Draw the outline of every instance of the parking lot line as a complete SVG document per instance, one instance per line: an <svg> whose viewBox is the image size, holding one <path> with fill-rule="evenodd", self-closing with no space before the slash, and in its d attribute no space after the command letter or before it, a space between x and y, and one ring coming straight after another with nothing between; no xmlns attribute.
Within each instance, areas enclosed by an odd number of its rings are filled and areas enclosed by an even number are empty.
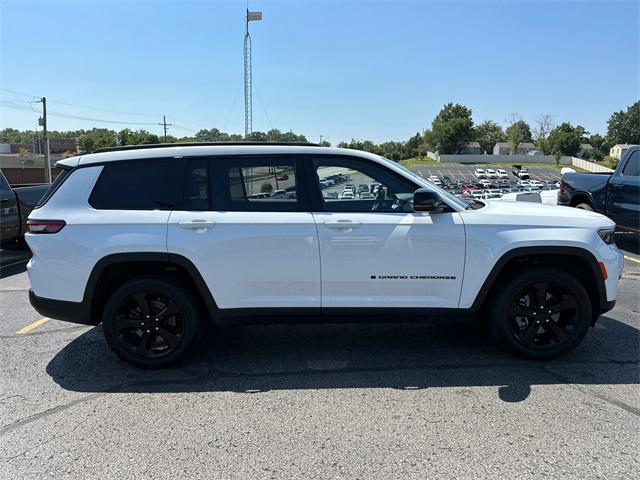
<svg viewBox="0 0 640 480"><path fill-rule="evenodd" d="M630 260L637 263L640 263L640 260L625 255L624 258L628 260Z"/></svg>
<svg viewBox="0 0 640 480"><path fill-rule="evenodd" d="M32 331L41 325L45 323L50 320L49 318L45 317L42 318L24 327L16 332L16 334L21 335L26 334Z"/></svg>

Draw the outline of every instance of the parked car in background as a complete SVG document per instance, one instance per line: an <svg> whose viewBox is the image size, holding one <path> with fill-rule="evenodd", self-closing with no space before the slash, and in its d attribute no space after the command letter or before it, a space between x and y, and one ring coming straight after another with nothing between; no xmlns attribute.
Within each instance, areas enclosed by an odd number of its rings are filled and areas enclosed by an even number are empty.
<svg viewBox="0 0 640 480"><path fill-rule="evenodd" d="M26 224L28 216L32 210L39 202L51 186L47 184L11 187L4 174L0 170L0 245L3 247L17 246L21 244L25 233L27 229ZM65 178L62 172L51 187L53 190Z"/></svg>
<svg viewBox="0 0 640 480"><path fill-rule="evenodd" d="M474 170L474 176L479 179L484 178L486 178L486 173L484 169L478 168Z"/></svg>
<svg viewBox="0 0 640 480"><path fill-rule="evenodd" d="M495 170L490 168L485 169L486 178L493 179L498 178L498 176Z"/></svg>
<svg viewBox="0 0 640 480"><path fill-rule="evenodd" d="M519 178L524 180L528 180L530 178L530 174L528 169L526 168L528 167L523 167L520 165L514 165L512 171L513 175L514 175Z"/></svg>
<svg viewBox="0 0 640 480"><path fill-rule="evenodd" d="M558 204L575 207L585 210L594 211L605 214L615 222L619 228L634 231L640 231L640 146L631 146L619 162L613 174L593 173L567 173L562 176L558 197Z"/></svg>
<svg viewBox="0 0 640 480"><path fill-rule="evenodd" d="M496 171L498 178L503 179L504 177L504 179L508 178L508 174L506 170L502 169L497 169Z"/></svg>
<svg viewBox="0 0 640 480"><path fill-rule="evenodd" d="M354 199L355 197L353 191L349 190L344 190L340 196L339 194L339 199L344 200L350 199Z"/></svg>
<svg viewBox="0 0 640 480"><path fill-rule="evenodd" d="M428 180L438 186L441 186L442 184L442 183L439 177L433 174L431 174L430 176L429 174Z"/></svg>

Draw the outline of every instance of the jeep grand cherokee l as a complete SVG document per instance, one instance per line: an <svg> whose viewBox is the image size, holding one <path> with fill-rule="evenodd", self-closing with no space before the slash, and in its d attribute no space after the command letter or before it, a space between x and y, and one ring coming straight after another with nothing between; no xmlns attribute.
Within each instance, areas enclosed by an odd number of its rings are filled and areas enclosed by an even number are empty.
<svg viewBox="0 0 640 480"><path fill-rule="evenodd" d="M101 323L107 342L119 357L142 368L170 365L192 350L206 321L219 326L265 322L352 321L356 319L395 321L462 315L484 319L498 340L516 355L547 360L572 350L602 313L614 307L623 257L612 241L615 223L598 213L529 203L462 201L394 162L366 152L304 145L202 145L131 146L65 159L56 165L66 171L64 180L30 216L26 239L34 255L28 265L31 303L43 316L92 325ZM341 174L356 184L379 185L373 198L324 196L320 178ZM270 194L284 190L293 194L286 196Z"/></svg>

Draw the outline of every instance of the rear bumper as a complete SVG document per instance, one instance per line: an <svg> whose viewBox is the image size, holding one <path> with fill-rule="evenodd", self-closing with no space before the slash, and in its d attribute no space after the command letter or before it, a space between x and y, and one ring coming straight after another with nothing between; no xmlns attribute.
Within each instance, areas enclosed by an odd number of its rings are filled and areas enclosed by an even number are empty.
<svg viewBox="0 0 640 480"><path fill-rule="evenodd" d="M600 314L603 314L611 310L615 307L616 303L616 300L611 300L613 301L607 301L606 304L602 305L600 309Z"/></svg>
<svg viewBox="0 0 640 480"><path fill-rule="evenodd" d="M46 298L37 296L30 289L29 296L30 303L36 311L45 317L75 323L89 325L95 325L99 323L92 320L89 308L82 302L73 302Z"/></svg>

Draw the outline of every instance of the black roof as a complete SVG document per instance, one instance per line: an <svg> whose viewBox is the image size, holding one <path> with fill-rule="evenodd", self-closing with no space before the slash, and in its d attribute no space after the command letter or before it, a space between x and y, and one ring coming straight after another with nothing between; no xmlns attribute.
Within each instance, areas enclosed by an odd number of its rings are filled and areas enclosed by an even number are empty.
<svg viewBox="0 0 640 480"><path fill-rule="evenodd" d="M319 144L299 142L276 142L254 141L237 141L235 142L230 141L226 142L206 142L198 143L194 142L188 143L171 143L149 144L143 144L101 148L96 150L95 153L122 151L144 149L164 148L173 147L206 146L219 146L232 145L249 146L253 145L258 146L316 146L314 147L320 146Z"/></svg>

